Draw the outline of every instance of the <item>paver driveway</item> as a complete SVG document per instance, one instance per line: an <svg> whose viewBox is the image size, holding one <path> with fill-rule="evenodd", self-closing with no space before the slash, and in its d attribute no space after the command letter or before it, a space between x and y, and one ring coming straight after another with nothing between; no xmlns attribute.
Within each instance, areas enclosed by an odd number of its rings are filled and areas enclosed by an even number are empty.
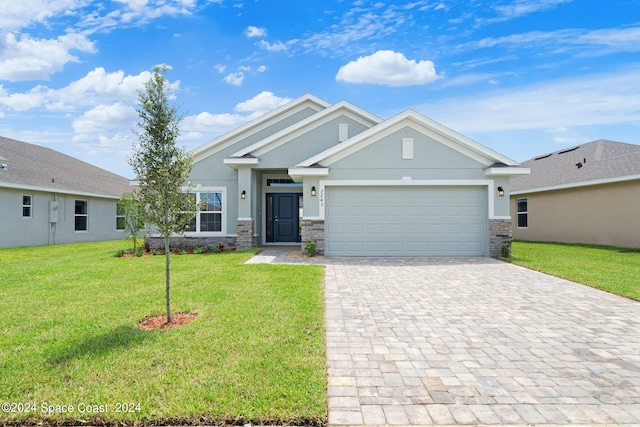
<svg viewBox="0 0 640 427"><path fill-rule="evenodd" d="M537 424L640 424L640 303L492 259L406 258L327 258L325 283L328 372L329 420L330 425Z"/></svg>

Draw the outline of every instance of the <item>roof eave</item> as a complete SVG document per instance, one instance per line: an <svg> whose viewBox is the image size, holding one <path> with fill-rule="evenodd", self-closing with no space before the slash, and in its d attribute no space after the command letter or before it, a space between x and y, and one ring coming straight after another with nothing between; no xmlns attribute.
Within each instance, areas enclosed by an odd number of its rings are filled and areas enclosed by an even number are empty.
<svg viewBox="0 0 640 427"><path fill-rule="evenodd" d="M531 174L531 169L526 167L516 166L503 166L501 167L490 167L485 170L485 176L489 176L498 177L503 176L513 177L527 175Z"/></svg>
<svg viewBox="0 0 640 427"><path fill-rule="evenodd" d="M542 192L559 190L583 187L589 186L606 184L629 181L636 180L640 180L640 174L632 175L617 177L586 181L577 182L561 184L550 186L527 189L513 190L509 193L512 195L518 195Z"/></svg>

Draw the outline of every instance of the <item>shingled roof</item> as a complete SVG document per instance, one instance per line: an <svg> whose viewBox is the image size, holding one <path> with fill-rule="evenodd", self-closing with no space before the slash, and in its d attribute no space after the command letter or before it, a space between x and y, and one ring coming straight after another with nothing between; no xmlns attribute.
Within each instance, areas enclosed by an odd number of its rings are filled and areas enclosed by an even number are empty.
<svg viewBox="0 0 640 427"><path fill-rule="evenodd" d="M640 179L640 146L602 139L539 156L524 162L523 166L531 168L531 174L510 179L512 193L534 190L539 191L557 188L592 184L629 179Z"/></svg>
<svg viewBox="0 0 640 427"><path fill-rule="evenodd" d="M118 198L125 192L131 191L128 179L54 150L44 147L7 138L0 137L0 157L5 158L1 162L6 165L6 169L0 166L0 187L22 188L36 190L48 190L63 193L93 195Z"/></svg>

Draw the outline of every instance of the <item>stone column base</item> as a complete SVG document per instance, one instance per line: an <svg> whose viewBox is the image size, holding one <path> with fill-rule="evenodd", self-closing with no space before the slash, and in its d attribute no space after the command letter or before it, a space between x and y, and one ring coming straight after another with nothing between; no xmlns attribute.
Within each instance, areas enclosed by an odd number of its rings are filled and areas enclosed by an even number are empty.
<svg viewBox="0 0 640 427"><path fill-rule="evenodd" d="M316 243L316 248L319 254L324 254L324 244L325 240L324 233L324 220L314 219L313 220L303 219L301 223L301 251L305 252L306 243L312 241Z"/></svg>
<svg viewBox="0 0 640 427"><path fill-rule="evenodd" d="M489 255L492 257L498 257L502 256L502 250L503 246L507 245L508 256L511 256L512 226L512 219L491 219L489 222L489 242L490 246Z"/></svg>
<svg viewBox="0 0 640 427"><path fill-rule="evenodd" d="M240 220L240 218L237 222L237 232L236 245L237 249L245 249L252 248L257 246L254 235L254 221L251 219L246 219Z"/></svg>

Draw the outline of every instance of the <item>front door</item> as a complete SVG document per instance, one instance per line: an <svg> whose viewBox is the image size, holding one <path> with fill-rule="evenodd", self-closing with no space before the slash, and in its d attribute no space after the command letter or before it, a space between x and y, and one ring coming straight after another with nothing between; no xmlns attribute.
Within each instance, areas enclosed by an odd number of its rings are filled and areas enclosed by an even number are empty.
<svg viewBox="0 0 640 427"><path fill-rule="evenodd" d="M266 208L266 226L267 232L266 241L275 243L300 242L301 240L299 222L299 209L300 205L299 200L303 194L295 193L267 193Z"/></svg>

